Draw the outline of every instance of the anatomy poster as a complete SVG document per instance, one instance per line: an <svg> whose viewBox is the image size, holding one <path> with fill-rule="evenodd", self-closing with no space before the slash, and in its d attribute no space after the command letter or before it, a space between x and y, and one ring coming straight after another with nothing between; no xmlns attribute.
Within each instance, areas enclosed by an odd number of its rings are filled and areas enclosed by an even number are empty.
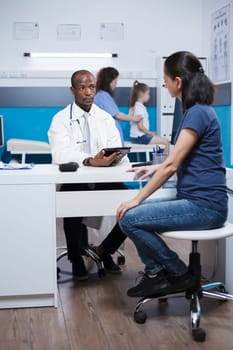
<svg viewBox="0 0 233 350"><path fill-rule="evenodd" d="M211 29L211 35L212 33L211 42L211 75L213 82L221 82L230 80L230 5L228 5L216 11L212 14Z"/></svg>

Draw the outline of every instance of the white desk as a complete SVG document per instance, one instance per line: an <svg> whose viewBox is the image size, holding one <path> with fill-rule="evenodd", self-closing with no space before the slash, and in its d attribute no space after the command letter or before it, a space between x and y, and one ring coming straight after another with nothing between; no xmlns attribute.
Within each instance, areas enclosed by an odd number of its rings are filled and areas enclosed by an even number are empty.
<svg viewBox="0 0 233 350"><path fill-rule="evenodd" d="M0 285L0 308L47 306L57 306L56 247L56 217L62 217L75 215L80 216L115 215L116 209L121 201L131 198L138 190L68 192L56 192L56 185L64 183L117 182L127 182L132 180L133 174L125 172L125 167L120 166L108 168L97 168L87 167L78 169L76 173L61 173L55 165L37 165L31 170L0 170L0 192L1 204L0 217L1 229L0 237L1 241L0 250L0 273L2 281ZM155 197L165 197L174 195L175 189L168 188L157 191Z"/></svg>

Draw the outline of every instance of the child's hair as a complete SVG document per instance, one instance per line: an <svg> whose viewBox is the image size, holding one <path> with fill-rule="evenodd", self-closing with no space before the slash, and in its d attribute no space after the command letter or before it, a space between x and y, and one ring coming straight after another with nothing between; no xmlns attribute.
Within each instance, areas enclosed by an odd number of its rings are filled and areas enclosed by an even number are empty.
<svg viewBox="0 0 233 350"><path fill-rule="evenodd" d="M182 101L183 111L184 111L197 103L210 105L213 103L215 92L215 88L213 84L210 80L205 74L204 70L198 58L190 52L184 51L180 51L171 55L165 60L164 67L164 71L173 81L176 77L180 77L182 81Z"/></svg>
<svg viewBox="0 0 233 350"><path fill-rule="evenodd" d="M97 93L99 90L103 90L108 92L111 96L113 96L113 92L110 86L111 82L116 78L120 75L119 74L118 70L113 67L104 67L106 68L102 68L97 74L96 89Z"/></svg>
<svg viewBox="0 0 233 350"><path fill-rule="evenodd" d="M133 107L138 99L140 91L144 93L149 90L149 86L143 83L141 83L137 80L135 80L133 84L133 86L131 90L130 101L130 107Z"/></svg>

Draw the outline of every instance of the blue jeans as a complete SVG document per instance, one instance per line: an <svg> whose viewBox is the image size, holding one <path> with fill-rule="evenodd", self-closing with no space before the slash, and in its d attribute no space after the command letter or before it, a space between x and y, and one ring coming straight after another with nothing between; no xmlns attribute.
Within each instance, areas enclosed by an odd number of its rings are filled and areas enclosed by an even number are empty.
<svg viewBox="0 0 233 350"><path fill-rule="evenodd" d="M148 274L155 274L164 269L171 275L182 275L187 271L187 267L174 251L170 250L161 237L163 231L192 230L212 229L223 226L228 213L220 213L213 210L198 206L185 199L165 199L150 199L143 202L138 206L127 211L124 216L119 222L122 231L134 242L140 258L145 265L145 272Z"/></svg>

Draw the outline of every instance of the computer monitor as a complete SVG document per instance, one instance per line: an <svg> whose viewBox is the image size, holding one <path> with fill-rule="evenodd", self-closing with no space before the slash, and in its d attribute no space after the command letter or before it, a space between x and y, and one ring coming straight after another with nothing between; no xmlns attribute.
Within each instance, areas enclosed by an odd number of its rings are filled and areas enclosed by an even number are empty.
<svg viewBox="0 0 233 350"><path fill-rule="evenodd" d="M183 116L182 105L181 101L177 98L176 98L174 110L173 124L172 129L171 140L171 144L174 144L174 139L179 126L181 120Z"/></svg>
<svg viewBox="0 0 233 350"><path fill-rule="evenodd" d="M3 126L3 118L0 114L0 147L3 147L4 143L4 139Z"/></svg>

